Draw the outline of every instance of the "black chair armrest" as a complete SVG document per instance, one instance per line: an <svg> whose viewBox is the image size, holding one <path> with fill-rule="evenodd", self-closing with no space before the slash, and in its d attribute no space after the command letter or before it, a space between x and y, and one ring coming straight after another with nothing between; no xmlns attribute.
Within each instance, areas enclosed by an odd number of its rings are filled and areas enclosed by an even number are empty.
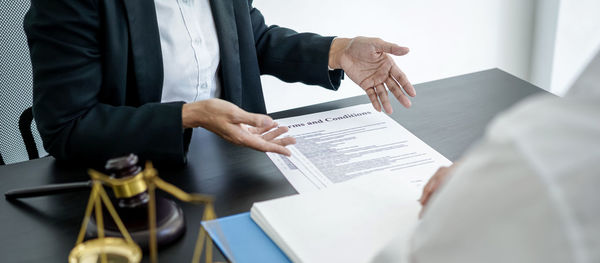
<svg viewBox="0 0 600 263"><path fill-rule="evenodd" d="M33 119L32 107L30 107L22 111L24 112L20 115L19 122L19 129L28 154L30 160L39 158L39 154L32 131L31 126Z"/></svg>

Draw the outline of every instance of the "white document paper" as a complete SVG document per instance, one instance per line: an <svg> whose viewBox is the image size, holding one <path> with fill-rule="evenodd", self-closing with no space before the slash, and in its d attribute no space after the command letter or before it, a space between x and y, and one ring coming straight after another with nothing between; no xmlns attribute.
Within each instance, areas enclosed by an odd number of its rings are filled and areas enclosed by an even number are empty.
<svg viewBox="0 0 600 263"><path fill-rule="evenodd" d="M423 185L440 166L451 165L450 161L426 144L385 114L374 110L371 104L364 104L345 108L306 115L276 120L280 126L289 126L289 132L285 135L295 137L298 143L288 147L293 155L289 158L283 155L272 153L266 153L269 157L292 185L300 194L326 188L338 183L344 182L354 178L376 174L402 176L407 183Z"/></svg>

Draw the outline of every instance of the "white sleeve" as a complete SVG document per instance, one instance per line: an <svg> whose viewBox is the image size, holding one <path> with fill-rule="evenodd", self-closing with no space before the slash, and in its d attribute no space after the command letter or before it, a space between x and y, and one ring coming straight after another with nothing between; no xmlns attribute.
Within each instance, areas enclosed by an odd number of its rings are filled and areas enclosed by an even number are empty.
<svg viewBox="0 0 600 263"><path fill-rule="evenodd" d="M600 176L594 175L600 168L600 121L600 107L598 102L565 100L548 96L526 101L500 117L490 126L484 139L466 155L463 161L453 172L451 179L432 198L419 225L407 243L393 242L375 258L374 262L539 262L598 262L600 227L600 210L596 208L600 201L600 195L595 194L594 187L600 186ZM585 210L588 214L577 214ZM590 211L590 205L596 207Z"/></svg>

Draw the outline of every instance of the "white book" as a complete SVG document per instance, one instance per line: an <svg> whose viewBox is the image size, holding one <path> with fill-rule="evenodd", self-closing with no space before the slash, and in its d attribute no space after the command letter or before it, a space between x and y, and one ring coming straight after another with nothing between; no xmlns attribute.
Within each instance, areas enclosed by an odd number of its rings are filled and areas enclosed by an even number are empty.
<svg viewBox="0 0 600 263"><path fill-rule="evenodd" d="M359 178L318 191L255 203L251 210L251 217L293 262L368 262L393 239L399 236L408 237L418 220L418 214L421 207L417 200L421 193L422 185L408 182L405 175L400 174L396 176L384 175L375 175Z"/></svg>

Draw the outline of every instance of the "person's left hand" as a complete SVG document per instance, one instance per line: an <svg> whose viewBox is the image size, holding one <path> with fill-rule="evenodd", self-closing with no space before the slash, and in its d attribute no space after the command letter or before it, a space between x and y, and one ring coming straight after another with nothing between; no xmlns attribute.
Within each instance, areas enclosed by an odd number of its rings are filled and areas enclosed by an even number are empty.
<svg viewBox="0 0 600 263"><path fill-rule="evenodd" d="M401 104L407 108L411 107L411 103L405 93L413 98L416 94L415 89L408 80L406 76L395 63L390 54L400 56L407 54L410 49L375 38L357 37L352 39L344 38L335 38L332 44L329 55L329 67L335 69L343 69L348 77L361 87L366 92L374 107L377 111L381 111L382 107L388 113L392 113L393 110L388 97L388 90L391 91Z"/></svg>

